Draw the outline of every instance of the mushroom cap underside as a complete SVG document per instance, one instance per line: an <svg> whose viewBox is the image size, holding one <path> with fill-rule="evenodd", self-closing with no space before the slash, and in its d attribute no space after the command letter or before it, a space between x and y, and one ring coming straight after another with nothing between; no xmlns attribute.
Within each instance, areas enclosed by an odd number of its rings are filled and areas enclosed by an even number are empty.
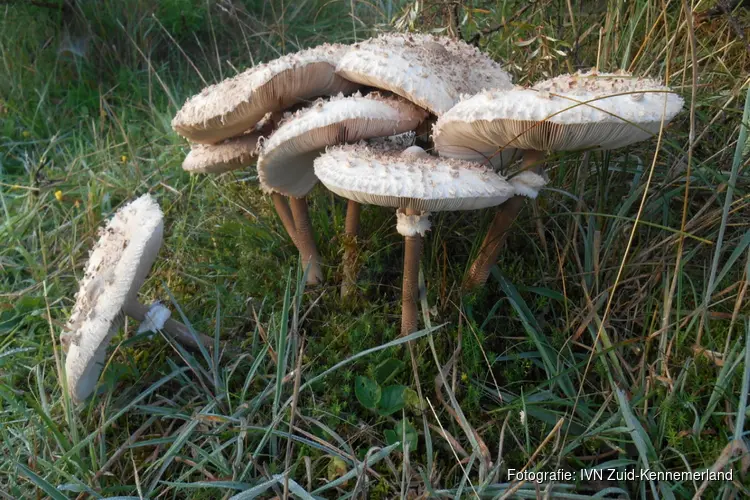
<svg viewBox="0 0 750 500"><path fill-rule="evenodd" d="M531 89L517 88L507 91L487 91L463 100L437 120L434 129L435 146L440 155L464 158L480 157L496 153L498 148L512 148L542 150L614 149L650 138L682 109L683 99L653 80L628 78L622 75L590 76L585 73L541 82Z"/></svg>
<svg viewBox="0 0 750 500"><path fill-rule="evenodd" d="M210 173L217 174L245 167L255 163L257 156L257 145L260 133L254 133L228 139L216 145L194 144L182 164L183 169L191 173Z"/></svg>

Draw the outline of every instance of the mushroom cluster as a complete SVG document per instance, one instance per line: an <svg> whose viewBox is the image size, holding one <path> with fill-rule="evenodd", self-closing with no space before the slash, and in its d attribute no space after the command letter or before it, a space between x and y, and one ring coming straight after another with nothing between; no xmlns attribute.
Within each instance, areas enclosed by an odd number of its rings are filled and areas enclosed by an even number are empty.
<svg viewBox="0 0 750 500"><path fill-rule="evenodd" d="M535 199L546 183L543 166L547 152L620 148L656 135L683 107L683 99L657 81L623 72L601 73L594 70L563 75L525 87L515 86L500 65L474 47L460 41L428 34L386 34L349 46L326 44L282 57L211 86L186 101L172 121L172 127L192 144L182 166L188 172L218 174L256 164L261 191L270 195L279 218L299 252L309 284L322 283L324 275L305 198L319 181L330 191L347 200L342 295L346 296L356 289L356 241L362 204L396 209L396 231L405 238L401 332L404 336L418 330L417 287L422 238L430 228L430 212L499 208L464 282L466 289L483 285L498 257L508 231L527 198ZM188 347L202 348L210 339L171 319L163 305L144 306L135 298L161 247L163 228L162 213L155 201L146 194L120 209L103 231L90 257L74 309L62 338L66 354L67 385L74 400L81 401L94 391L109 342L125 314L141 321L143 330L160 329Z"/></svg>
<svg viewBox="0 0 750 500"><path fill-rule="evenodd" d="M651 137L683 108L683 99L655 80L635 77L627 72L601 73L593 70L540 81L529 87L514 86L508 73L499 64L473 46L446 37L409 33L381 35L350 46L326 45L279 58L210 87L188 100L173 120L173 128L194 144L182 167L192 172L222 172L256 163L261 190L271 195L280 219L300 253L309 284L321 283L324 277L305 198L319 180L329 190L348 200L343 268L342 297L356 289L355 250L361 204L397 208L397 230L405 239L402 334L412 333L417 327L415 287L422 237L429 228L430 211L463 210L500 206L463 284L467 290L484 284L498 257L509 228L523 206L523 198L535 198L546 182L543 170L546 152L619 148ZM418 143L427 149L381 138L416 131Z"/></svg>

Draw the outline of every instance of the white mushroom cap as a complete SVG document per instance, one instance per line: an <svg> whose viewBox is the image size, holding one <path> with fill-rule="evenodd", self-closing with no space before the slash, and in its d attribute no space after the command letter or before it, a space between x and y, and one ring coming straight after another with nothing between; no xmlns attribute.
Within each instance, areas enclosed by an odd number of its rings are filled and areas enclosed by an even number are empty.
<svg viewBox="0 0 750 500"><path fill-rule="evenodd" d="M251 128L269 112L282 110L301 102L319 96L353 92L359 86L333 73L345 46L324 44L320 46L284 56L272 61L249 69L238 75L206 88L200 93L187 100L172 121L172 127L181 135L194 142L212 144L240 134Z"/></svg>
<svg viewBox="0 0 750 500"><path fill-rule="evenodd" d="M81 401L88 397L93 391L106 358L106 352L109 342L119 328L122 317L121 312L128 302L133 301L146 278L161 246L163 234L163 215L156 201L146 194L121 208L100 232L100 237L90 255L86 270L78 291L74 308L61 339L67 351L65 363L68 389L74 401Z"/></svg>
<svg viewBox="0 0 750 500"><path fill-rule="evenodd" d="M651 79L635 78L626 73L598 73L593 72L562 76L539 83L530 89L518 87L509 91L487 91L462 101L439 119L434 128L435 147L442 156L465 158L473 154L490 155L499 147L507 147L545 151L549 150L612 149L647 139L658 132L663 120L666 125L682 108L683 100L668 88Z"/></svg>
<svg viewBox="0 0 750 500"><path fill-rule="evenodd" d="M361 203L403 209L411 209L422 212L465 210L479 209L499 205L517 193L513 184L492 170L472 162L437 157L418 151L416 146L409 147L407 154L397 151L371 148L359 145L348 145L332 148L315 160L315 173L323 184L331 191L345 198Z"/></svg>
<svg viewBox="0 0 750 500"><path fill-rule="evenodd" d="M212 173L217 174L245 167L254 163L257 156L256 152L257 144L260 134L254 133L230 139L216 145L192 144L190 152L182 163L182 168L191 173Z"/></svg>
<svg viewBox="0 0 750 500"><path fill-rule="evenodd" d="M485 89L506 89L512 87L510 76L495 62L476 48L463 42L426 34L386 34L352 46L339 62L336 72L347 79L366 85L388 90L400 95L439 116L447 111L458 101L461 94L474 94Z"/></svg>
<svg viewBox="0 0 750 500"><path fill-rule="evenodd" d="M318 182L313 169L313 160L325 147L375 137L390 136L415 129L428 115L423 110L398 97L385 97L373 93L363 97L359 95L348 97L339 96L328 101L320 100L315 104L288 117L263 144L258 162L258 172L261 185L265 191L273 191L298 198L306 195Z"/></svg>

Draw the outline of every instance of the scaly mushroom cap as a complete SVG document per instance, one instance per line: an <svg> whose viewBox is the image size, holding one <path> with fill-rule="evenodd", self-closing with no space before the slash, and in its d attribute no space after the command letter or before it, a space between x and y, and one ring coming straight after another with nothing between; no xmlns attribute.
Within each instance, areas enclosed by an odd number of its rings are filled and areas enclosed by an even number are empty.
<svg viewBox="0 0 750 500"><path fill-rule="evenodd" d="M474 94L485 89L505 89L512 88L510 76L495 62L476 48L463 42L427 34L386 34L354 45L343 55L335 71L348 80L391 91L408 99L438 116L446 112L458 101L461 94Z"/></svg>
<svg viewBox="0 0 750 500"><path fill-rule="evenodd" d="M334 69L345 48L341 45L323 45L284 56L272 61L249 69L238 75L206 88L200 93L187 100L172 121L172 128L181 135L194 142L209 144L214 144L249 130L269 112L283 110L300 102L320 96L352 92L359 86L335 74Z"/></svg>
<svg viewBox="0 0 750 500"><path fill-rule="evenodd" d="M301 110L287 118L262 146L258 164L259 181L264 190L295 197L303 197L318 183L313 168L313 160L328 146L377 137L390 136L415 129L428 116L425 111L398 97L384 97L375 92L363 97L359 95L348 97L339 96L328 101L320 100L311 107Z"/></svg>
<svg viewBox="0 0 750 500"><path fill-rule="evenodd" d="M130 301L135 300L139 289L145 280L161 246L163 233L163 217L160 207L147 193L121 208L99 234L100 238L91 252L85 273L80 285L73 311L61 337L62 344L67 353L65 363L69 393L75 401L80 402L89 396L93 391L106 358L106 351L109 343L121 324L123 307Z"/></svg>
<svg viewBox="0 0 750 500"><path fill-rule="evenodd" d="M315 173L323 184L331 191L345 198L361 203L403 209L413 209L421 212L467 210L479 209L499 205L517 193L513 184L492 170L476 163L432 156L417 146L413 146L402 152L355 145L330 148L315 161Z"/></svg>
<svg viewBox="0 0 750 500"><path fill-rule="evenodd" d="M657 133L662 123L667 123L682 109L683 99L655 80L633 77L628 73L599 73L592 71L561 76L538 83L529 89L518 87L509 91L487 91L462 101L439 119L434 128L435 147L441 156L469 159L477 159L490 156L499 148L508 147L544 151L578 150L591 148L614 149L647 139Z"/></svg>
<svg viewBox="0 0 750 500"><path fill-rule="evenodd" d="M245 167L254 163L257 156L256 152L257 144L260 134L254 133L230 139L216 145L192 144L190 152L182 163L182 168L191 173L210 173L217 174Z"/></svg>

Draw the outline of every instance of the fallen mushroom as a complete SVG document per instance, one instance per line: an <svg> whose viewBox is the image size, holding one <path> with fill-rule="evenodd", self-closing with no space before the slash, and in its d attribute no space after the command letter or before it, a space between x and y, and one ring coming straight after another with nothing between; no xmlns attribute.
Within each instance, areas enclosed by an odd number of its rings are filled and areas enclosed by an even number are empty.
<svg viewBox="0 0 750 500"><path fill-rule="evenodd" d="M296 241L304 267L309 265L308 283L317 284L323 279L320 260L309 219L305 197L317 182L313 167L313 160L328 146L359 141L363 139L393 135L414 129L426 118L427 113L399 97L385 97L375 92L366 96L356 95L349 97L339 96L326 101L322 100L287 117L273 134L263 143L258 163L259 180L264 191L289 196L295 228ZM359 206L353 200L347 207L346 231L349 236L356 237L359 226ZM345 265L350 259L345 258Z"/></svg>
<svg viewBox="0 0 750 500"><path fill-rule="evenodd" d="M100 238L91 252L85 273L80 285L73 311L60 338L66 354L65 364L68 390L73 400L80 402L87 398L93 391L106 358L108 344L119 328L124 314L139 321L147 321L149 329L160 329L187 347L198 348L198 342L211 346L212 339L192 331L182 323L169 319L163 307L145 306L138 301L137 294L153 264L162 243L163 229L163 215L158 205L147 193L121 208L100 232Z"/></svg>
<svg viewBox="0 0 750 500"><path fill-rule="evenodd" d="M206 88L200 93L188 99L173 119L172 126L177 132L193 142L211 144L239 135L250 129L269 112L283 110L314 97L352 93L360 86L334 74L334 69L346 46L324 44L317 47L286 55L264 64L249 69L238 75Z"/></svg>
<svg viewBox="0 0 750 500"><path fill-rule="evenodd" d="M519 192L513 184L489 168L474 163L431 156L417 145L403 150L390 150L358 145L333 147L315 160L315 174L328 189L343 197L361 203L397 208L397 230L405 239L401 335L407 335L417 330L418 320L417 302L418 294L417 282L421 247L421 238L430 227L429 216L431 211L473 210L501 204Z"/></svg>
<svg viewBox="0 0 750 500"><path fill-rule="evenodd" d="M538 83L531 88L486 91L462 101L437 120L434 132L435 148L441 156L481 161L506 148L523 149L524 169L541 170L545 151L565 151L589 149L615 149L652 137L682 109L683 100L668 88L651 79L636 78L625 72L601 73L591 71L561 76ZM500 207L465 281L465 287L472 288L485 283L501 249L504 236L522 206L520 197Z"/></svg>

